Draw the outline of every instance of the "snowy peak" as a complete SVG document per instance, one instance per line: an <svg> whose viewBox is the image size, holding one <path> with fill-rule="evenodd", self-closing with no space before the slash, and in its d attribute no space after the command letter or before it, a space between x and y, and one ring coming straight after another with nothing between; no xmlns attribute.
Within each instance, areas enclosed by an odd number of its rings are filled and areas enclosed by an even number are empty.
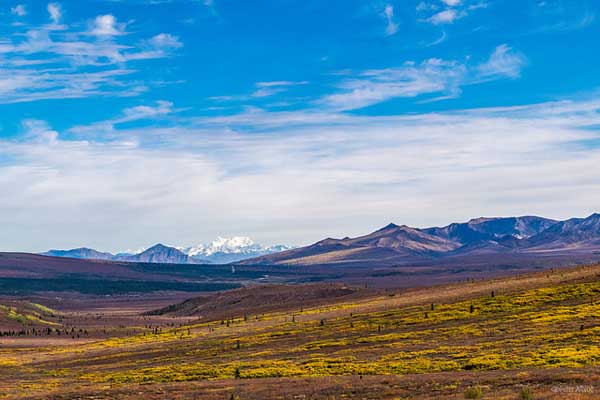
<svg viewBox="0 0 600 400"><path fill-rule="evenodd" d="M203 244L193 247L184 248L182 251L194 260L198 262L226 263L238 261L248 258L289 250L291 247L283 245L276 245L268 247L263 246L254 242L251 238L242 236L236 236L229 238L220 237L208 244Z"/></svg>
<svg viewBox="0 0 600 400"><path fill-rule="evenodd" d="M152 263L174 263L178 264L193 263L209 263L224 264L289 250L293 247L282 245L276 245L267 247L256 243L248 237L242 236L236 236L229 238L219 237L210 243L189 247L176 247L157 244L147 249L132 252L128 251L114 255L110 253L102 253L92 249L83 248L68 250L51 250L42 254L49 256L88 259Z"/></svg>
<svg viewBox="0 0 600 400"><path fill-rule="evenodd" d="M236 254L241 254L261 250L261 246L254 243L253 240L248 237L238 236L230 238L219 237L209 244L201 244L195 247L189 247L183 251L190 256L210 256L217 253Z"/></svg>

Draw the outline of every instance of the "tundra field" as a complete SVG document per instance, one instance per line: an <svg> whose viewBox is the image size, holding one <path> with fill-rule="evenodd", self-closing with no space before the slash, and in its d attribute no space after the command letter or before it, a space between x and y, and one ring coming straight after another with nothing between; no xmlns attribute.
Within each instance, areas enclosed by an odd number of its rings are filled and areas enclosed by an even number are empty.
<svg viewBox="0 0 600 400"><path fill-rule="evenodd" d="M375 289L344 286L340 283L256 286L211 294L181 302L186 296L172 297L170 306L162 297L120 302L111 298L71 302L50 297L0 298L0 399L241 399L545 399L600 399L600 265L549 270L517 276L410 289Z"/></svg>

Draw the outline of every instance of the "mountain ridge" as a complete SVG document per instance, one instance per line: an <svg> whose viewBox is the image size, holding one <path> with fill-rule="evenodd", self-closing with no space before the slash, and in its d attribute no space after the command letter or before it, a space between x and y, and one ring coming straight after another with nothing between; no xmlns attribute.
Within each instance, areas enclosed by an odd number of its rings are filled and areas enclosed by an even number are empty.
<svg viewBox="0 0 600 400"><path fill-rule="evenodd" d="M83 247L71 250L52 250L42 254L52 256L117 261L159 263L197 264L208 263L226 264L319 265L348 265L381 266L417 264L453 258L479 256L493 257L497 260L509 255L531 256L541 254L548 255L559 254L566 256L582 253L590 255L600 254L600 214L596 213L584 218L572 218L562 221L531 215L515 217L477 217L461 223L452 223L443 227L417 228L391 223L371 233L353 238L347 237L341 239L327 238L307 246L296 248L280 245L265 247L255 243L247 237L219 238L209 244L190 247L175 247L158 244L137 254L122 254L114 255Z"/></svg>
<svg viewBox="0 0 600 400"><path fill-rule="evenodd" d="M220 237L208 244L203 244L188 247L170 246L160 243L135 253L126 252L114 254L106 252L102 252L86 247L82 247L69 250L50 250L40 254L48 256L79 259L136 262L174 264L225 264L259 256L292 249L290 246L283 245L263 246L256 243L247 237L236 236L231 238Z"/></svg>
<svg viewBox="0 0 600 400"><path fill-rule="evenodd" d="M600 250L600 214L595 213L585 218L573 218L561 221L536 216L504 217L483 217L475 218L463 223L453 223L443 227L415 228L391 223L369 234L353 238L336 239L329 238L304 247L242 261L241 264L293 264L298 265L357 264L369 261L375 265L403 265L411 263L420 263L452 257L494 255L499 256L511 254L526 255L540 253L564 253L580 251L594 254Z"/></svg>

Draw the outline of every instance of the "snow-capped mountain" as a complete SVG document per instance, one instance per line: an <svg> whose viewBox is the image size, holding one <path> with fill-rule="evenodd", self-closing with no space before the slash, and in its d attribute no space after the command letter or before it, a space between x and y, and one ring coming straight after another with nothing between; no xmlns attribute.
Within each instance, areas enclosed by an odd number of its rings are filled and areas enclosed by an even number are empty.
<svg viewBox="0 0 600 400"><path fill-rule="evenodd" d="M265 246L255 243L250 238L240 236L229 238L219 237L211 243L188 247L157 245L136 252L126 251L115 255L86 248L67 250L50 250L42 255L73 258L136 262L159 263L203 263L226 264L292 249L292 247L283 245Z"/></svg>
<svg viewBox="0 0 600 400"><path fill-rule="evenodd" d="M180 248L181 251L186 254L193 260L197 262L222 263L229 263L239 261L257 256L271 254L291 249L291 246L277 245L266 247L256 243L248 237L236 236L237 237L227 238L220 237L208 244L199 244L201 245L185 248Z"/></svg>

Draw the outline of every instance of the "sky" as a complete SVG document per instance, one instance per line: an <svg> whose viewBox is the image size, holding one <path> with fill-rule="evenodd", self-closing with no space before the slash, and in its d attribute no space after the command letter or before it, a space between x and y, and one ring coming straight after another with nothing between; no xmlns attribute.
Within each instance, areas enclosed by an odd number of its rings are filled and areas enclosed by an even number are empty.
<svg viewBox="0 0 600 400"><path fill-rule="evenodd" d="M246 235L263 244L305 245L327 237L358 236L393 222L418 227L439 226L480 216L540 215L560 219L600 212L600 3L592 0L327 0L67 0L52 2L37 0L0 0L0 251L37 251L85 246L107 251L148 247L157 242L183 246L212 241L217 236Z"/></svg>

